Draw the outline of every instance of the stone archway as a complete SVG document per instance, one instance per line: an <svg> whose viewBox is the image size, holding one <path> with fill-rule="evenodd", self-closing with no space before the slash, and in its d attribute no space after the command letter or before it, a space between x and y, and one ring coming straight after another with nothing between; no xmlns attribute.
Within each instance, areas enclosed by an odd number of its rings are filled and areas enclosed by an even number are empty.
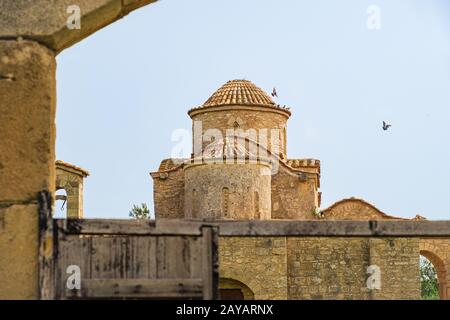
<svg viewBox="0 0 450 320"><path fill-rule="evenodd" d="M422 256L429 260L435 268L438 279L439 287L439 296L441 300L445 300L447 298L446 295L446 284L447 274L446 269L444 263L437 255L432 252L424 250L420 251L421 256Z"/></svg>
<svg viewBox="0 0 450 320"><path fill-rule="evenodd" d="M67 218L83 218L83 192L84 178L89 177L89 172L81 168L71 164L58 160L56 163L56 173L55 190L65 189L66 194L67 214Z"/></svg>
<svg viewBox="0 0 450 320"><path fill-rule="evenodd" d="M254 300L254 294L252 290L248 286L242 282L234 279L228 278L219 278L219 291L221 300Z"/></svg>
<svg viewBox="0 0 450 320"><path fill-rule="evenodd" d="M8 288L0 291L0 299L39 299L38 259L39 255L38 246L29 246L29 243L39 243L39 210L38 195L42 192L54 194L55 188L55 153L56 71L56 55L67 48L126 15L136 9L156 0L79 0L81 29L69 29L67 25L69 16L67 7L74 3L67 0L48 1L44 0L18 0L14 1L0 1L0 58L0 137L0 169L2 173L0 177L0 220L7 221L0 226L0 243L9 244L0 248L0 288ZM22 255L15 254L20 248Z"/></svg>
<svg viewBox="0 0 450 320"><path fill-rule="evenodd" d="M439 294L441 300L450 300L450 253L448 249L450 246L450 241L447 239L421 239L420 244L420 254L426 258L432 263L436 270L437 275L439 284Z"/></svg>

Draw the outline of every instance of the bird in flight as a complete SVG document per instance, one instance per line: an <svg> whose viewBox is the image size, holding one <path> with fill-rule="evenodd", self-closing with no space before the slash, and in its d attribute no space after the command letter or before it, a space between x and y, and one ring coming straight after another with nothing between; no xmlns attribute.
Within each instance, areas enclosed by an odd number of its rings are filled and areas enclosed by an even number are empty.
<svg viewBox="0 0 450 320"><path fill-rule="evenodd" d="M389 129L392 125L387 123L384 121L383 120L383 124L382 129L385 131Z"/></svg>
<svg viewBox="0 0 450 320"><path fill-rule="evenodd" d="M277 91L276 93L276 89L274 86L272 93L271 92L272 97L277 97L278 99Z"/></svg>

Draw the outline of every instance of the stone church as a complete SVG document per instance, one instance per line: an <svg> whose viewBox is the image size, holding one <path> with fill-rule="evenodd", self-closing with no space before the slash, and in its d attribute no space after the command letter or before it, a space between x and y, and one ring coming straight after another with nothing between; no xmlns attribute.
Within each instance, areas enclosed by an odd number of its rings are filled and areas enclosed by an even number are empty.
<svg viewBox="0 0 450 320"><path fill-rule="evenodd" d="M353 198L341 200L321 211L320 173L320 160L291 158L287 154L287 123L291 115L289 108L276 104L269 95L248 80L231 80L226 83L200 106L189 110L188 114L192 120L193 151L189 159L166 159L162 161L157 171L151 173L154 185L154 210L156 219L199 219L216 221L239 220L314 220L318 219L341 220L408 220L388 215L364 200ZM259 299L374 299L374 292L366 287L367 267L375 262L385 271L383 293L375 297L381 299L401 298L406 299L420 299L420 287L418 261L420 254L426 255L430 246L437 252L436 240L422 240L410 238L395 239L346 238L293 238L287 237L221 237L219 246L220 260L220 285L222 298ZM447 276L441 273L441 298L447 297ZM414 220L422 220L419 215Z"/></svg>
<svg viewBox="0 0 450 320"><path fill-rule="evenodd" d="M394 219L362 200L352 199L341 201L321 212L320 171L320 161L315 159L289 158L287 152L287 123L291 115L289 108L276 104L269 95L248 80L231 80L218 89L204 104L187 111L193 122L193 151L190 159L166 159L161 162L158 171L150 173L154 183L154 211L157 218L240 220L254 219L259 220L282 219L307 220L323 218L353 218L347 215L356 212L349 207L364 207L354 218L375 218ZM343 217L341 212L346 212L347 216Z"/></svg>
<svg viewBox="0 0 450 320"><path fill-rule="evenodd" d="M313 159L292 159L287 157L287 123L291 113L288 108L277 105L270 96L248 80L232 80L223 85L202 106L189 110L188 114L193 122L193 151L190 159L166 159L162 161L158 171L151 173L154 182L155 218L186 218L238 220L243 219L313 219L320 204L320 161Z"/></svg>
<svg viewBox="0 0 450 320"><path fill-rule="evenodd" d="M325 209L321 209L320 174L320 160L291 158L287 154L287 122L291 114L290 109L275 103L269 95L248 80L233 80L227 82L200 106L190 109L188 113L192 120L192 152L189 158L163 160L157 171L150 173L154 187L154 211L156 219L201 220L220 224L220 228L233 221L275 220L289 222L312 220L376 220L409 220L387 214L362 199L350 198L338 201ZM289 228L275 236L231 235L219 237L219 285L221 298L226 299L420 299L419 256L424 256L432 262L437 271L441 299L450 299L450 239L407 237L334 237L298 236L289 232ZM59 160L56 164L56 187L67 192L60 199L67 200L68 218L83 218L83 179L89 175L86 170ZM367 284L369 266L376 266L382 270L382 290L370 289ZM425 220L420 215L411 220Z"/></svg>

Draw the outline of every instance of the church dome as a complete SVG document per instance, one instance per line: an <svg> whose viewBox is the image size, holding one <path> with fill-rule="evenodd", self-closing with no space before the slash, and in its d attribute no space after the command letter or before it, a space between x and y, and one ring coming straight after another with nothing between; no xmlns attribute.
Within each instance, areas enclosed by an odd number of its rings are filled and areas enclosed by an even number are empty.
<svg viewBox="0 0 450 320"><path fill-rule="evenodd" d="M267 93L248 80L230 80L217 90L201 107L209 107L231 105L243 105L266 106L276 106L275 102L271 98Z"/></svg>

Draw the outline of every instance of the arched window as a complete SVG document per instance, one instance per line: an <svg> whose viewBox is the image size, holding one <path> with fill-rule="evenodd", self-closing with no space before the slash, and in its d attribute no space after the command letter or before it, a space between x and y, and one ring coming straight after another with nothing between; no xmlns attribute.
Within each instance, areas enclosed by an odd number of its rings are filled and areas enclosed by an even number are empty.
<svg viewBox="0 0 450 320"><path fill-rule="evenodd" d="M222 216L225 217L229 217L229 210L230 212L229 203L229 189L226 187L225 186L222 190Z"/></svg>
<svg viewBox="0 0 450 320"><path fill-rule="evenodd" d="M237 280L229 278L219 278L219 298L222 300L254 300L254 294L252 290L245 284Z"/></svg>
<svg viewBox="0 0 450 320"><path fill-rule="evenodd" d="M430 251L424 250L420 250L420 265L421 287L421 293L422 299L431 300L446 299L446 288L447 274L445 265L443 261L435 254Z"/></svg>
<svg viewBox="0 0 450 320"><path fill-rule="evenodd" d="M55 218L67 218L67 199L68 201L66 189L61 188L55 191L55 208L53 216Z"/></svg>

